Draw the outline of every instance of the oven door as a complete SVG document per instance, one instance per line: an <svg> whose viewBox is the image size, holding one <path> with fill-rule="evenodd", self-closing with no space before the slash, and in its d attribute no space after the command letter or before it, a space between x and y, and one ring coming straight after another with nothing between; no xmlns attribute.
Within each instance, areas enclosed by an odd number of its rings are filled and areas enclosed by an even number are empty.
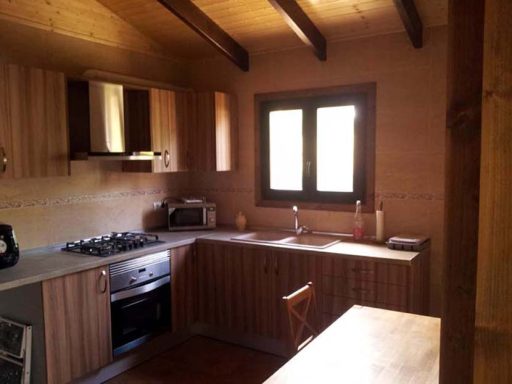
<svg viewBox="0 0 512 384"><path fill-rule="evenodd" d="M168 222L170 231L177 230L181 230L198 229L206 227L206 210L204 206L198 206L196 207L169 207L169 218Z"/></svg>
<svg viewBox="0 0 512 384"><path fill-rule="evenodd" d="M111 311L112 333L113 355L116 356L140 345L159 333L166 330L170 329L171 324L170 277L166 276L159 279L139 286L124 290L111 294Z"/></svg>

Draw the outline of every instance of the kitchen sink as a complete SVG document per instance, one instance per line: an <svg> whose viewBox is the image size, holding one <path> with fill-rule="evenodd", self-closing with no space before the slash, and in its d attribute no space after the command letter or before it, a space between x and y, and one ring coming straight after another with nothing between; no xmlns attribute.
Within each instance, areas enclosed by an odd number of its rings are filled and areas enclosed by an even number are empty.
<svg viewBox="0 0 512 384"><path fill-rule="evenodd" d="M254 232L234 237L231 239L236 240L250 242L258 242L271 243L279 241L287 238L293 235L291 232L271 231L261 231L259 232Z"/></svg>
<svg viewBox="0 0 512 384"><path fill-rule="evenodd" d="M301 235L289 237L282 240L279 242L288 244L313 248L325 248L340 242L339 238L332 236L323 235L315 234L301 234Z"/></svg>
<svg viewBox="0 0 512 384"><path fill-rule="evenodd" d="M306 234L296 235L291 232L271 231L263 231L259 232L254 232L234 237L231 239L234 240L252 243L262 243L294 246L295 247L321 249L326 248L341 241L339 237L317 234Z"/></svg>

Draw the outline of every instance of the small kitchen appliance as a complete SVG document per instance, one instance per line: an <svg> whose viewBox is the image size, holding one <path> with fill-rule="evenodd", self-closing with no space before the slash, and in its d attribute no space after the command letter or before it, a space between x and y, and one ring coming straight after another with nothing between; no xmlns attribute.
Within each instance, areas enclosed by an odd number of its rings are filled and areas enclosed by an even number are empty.
<svg viewBox="0 0 512 384"><path fill-rule="evenodd" d="M0 269L9 267L13 266L18 262L19 258L19 246L13 228L9 224L0 223Z"/></svg>
<svg viewBox="0 0 512 384"><path fill-rule="evenodd" d="M216 226L216 204L207 202L168 202L168 221L169 231L191 230L210 229L214 229Z"/></svg>

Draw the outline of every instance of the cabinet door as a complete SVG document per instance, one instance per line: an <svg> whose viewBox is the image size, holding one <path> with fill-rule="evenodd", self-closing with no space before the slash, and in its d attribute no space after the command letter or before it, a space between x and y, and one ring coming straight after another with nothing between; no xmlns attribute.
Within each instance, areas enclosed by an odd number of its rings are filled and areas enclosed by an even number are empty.
<svg viewBox="0 0 512 384"><path fill-rule="evenodd" d="M216 171L228 171L236 169L237 163L237 144L238 140L236 126L236 105L234 97L228 94L220 92L200 92L196 94L196 102L197 114L193 137L190 144L194 158L194 168L199 170Z"/></svg>
<svg viewBox="0 0 512 384"><path fill-rule="evenodd" d="M236 305L243 315L239 324L242 326L241 330L247 334L269 337L273 336L274 326L273 328L275 314L272 297L272 252L266 249L247 247L242 247L241 258L242 268L240 276L241 278L241 290L240 295L237 295Z"/></svg>
<svg viewBox="0 0 512 384"><path fill-rule="evenodd" d="M162 153L161 159L153 160L153 172L158 173L175 171L179 170L177 159L177 154L178 148L176 144L176 114L175 93L171 91L158 89L150 89L150 110L151 132L151 146L153 150Z"/></svg>
<svg viewBox="0 0 512 384"><path fill-rule="evenodd" d="M196 260L194 246L190 245L177 248L171 250L171 272L172 276L171 281L172 313L172 325L173 331L187 330L191 324L195 321L195 315L196 281L195 270Z"/></svg>
<svg viewBox="0 0 512 384"><path fill-rule="evenodd" d="M11 121L11 117L9 111L9 97L10 99L9 91L8 66L0 65L0 145L0 179L13 177L12 158L13 158L12 151Z"/></svg>
<svg viewBox="0 0 512 384"><path fill-rule="evenodd" d="M321 297L318 293L322 284L321 279L321 258L324 256L317 256L311 253L301 252L273 251L273 261L272 272L274 275L273 299L275 314L274 330L273 337L285 341L289 338L289 328L287 314L282 299L283 297L288 295L300 288L306 285L309 281L313 282L316 293L316 308L312 308L310 320L318 330L320 327L320 320Z"/></svg>
<svg viewBox="0 0 512 384"><path fill-rule="evenodd" d="M273 331L273 319L274 313L271 291L270 271L271 267L271 255L269 251L260 249L242 246L221 244L200 244L198 246L198 313L199 321L231 331L249 335L271 336Z"/></svg>
<svg viewBox="0 0 512 384"><path fill-rule="evenodd" d="M68 175L69 171L68 151L68 136L66 122L65 78L63 74L39 69L9 65L4 70L7 74L7 89L8 111L11 139L12 151L10 160L15 178L31 177L62 176Z"/></svg>
<svg viewBox="0 0 512 384"><path fill-rule="evenodd" d="M42 284L43 303L45 330L47 377L49 383L65 383L80 377L105 365L112 361L109 288L107 268L98 268L87 271L45 281Z"/></svg>

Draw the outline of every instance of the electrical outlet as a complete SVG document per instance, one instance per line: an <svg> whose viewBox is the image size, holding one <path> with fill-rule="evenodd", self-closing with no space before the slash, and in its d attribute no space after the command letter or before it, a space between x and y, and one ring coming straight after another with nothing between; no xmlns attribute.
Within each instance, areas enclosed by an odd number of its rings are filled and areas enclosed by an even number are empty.
<svg viewBox="0 0 512 384"><path fill-rule="evenodd" d="M160 209L162 206L161 201L155 201L157 202L153 202L153 209L156 210Z"/></svg>

